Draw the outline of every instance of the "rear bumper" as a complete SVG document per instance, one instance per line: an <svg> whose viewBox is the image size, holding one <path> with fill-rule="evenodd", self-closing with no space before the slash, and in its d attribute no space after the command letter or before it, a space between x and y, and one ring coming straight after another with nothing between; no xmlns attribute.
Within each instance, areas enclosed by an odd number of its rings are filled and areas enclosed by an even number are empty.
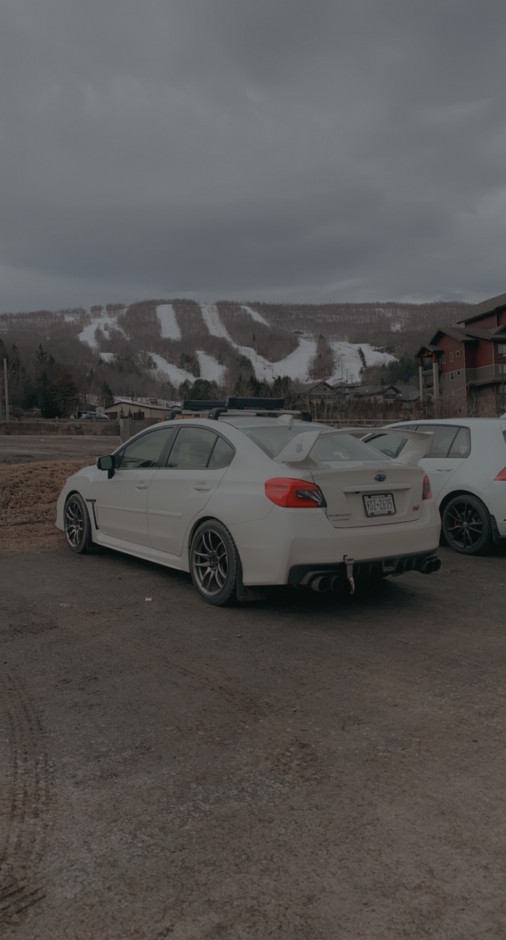
<svg viewBox="0 0 506 940"><path fill-rule="evenodd" d="M434 550L412 554L407 554L377 559L353 561L353 578L357 584L372 578L390 575L394 576L411 571L417 571L421 573L431 573L440 569L441 562ZM288 582L292 587L311 587L317 590L329 588L336 589L347 584L348 580L346 566L344 562L335 564L307 565L295 565L290 568Z"/></svg>

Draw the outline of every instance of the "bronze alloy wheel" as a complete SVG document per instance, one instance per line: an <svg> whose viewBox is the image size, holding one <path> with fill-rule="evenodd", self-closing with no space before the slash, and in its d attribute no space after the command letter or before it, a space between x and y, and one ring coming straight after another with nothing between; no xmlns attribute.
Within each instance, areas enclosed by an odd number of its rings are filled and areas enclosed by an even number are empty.
<svg viewBox="0 0 506 940"><path fill-rule="evenodd" d="M194 585L203 599L214 605L223 605L233 603L237 598L237 587L240 574L240 565L238 553L234 542L228 530L219 522L210 520L201 524L195 532L190 549L190 570Z"/></svg>
<svg viewBox="0 0 506 940"><path fill-rule="evenodd" d="M82 497L77 493L73 493L66 500L64 511L64 529L68 545L73 552L78 553L86 553L90 548L92 540L90 519L86 505Z"/></svg>

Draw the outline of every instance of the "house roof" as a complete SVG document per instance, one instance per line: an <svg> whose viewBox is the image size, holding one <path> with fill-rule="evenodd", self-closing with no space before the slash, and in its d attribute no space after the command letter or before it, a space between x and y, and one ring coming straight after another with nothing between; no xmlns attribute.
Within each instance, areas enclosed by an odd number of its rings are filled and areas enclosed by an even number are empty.
<svg viewBox="0 0 506 940"><path fill-rule="evenodd" d="M413 401L419 398L419 390L413 386L406 383L394 383L396 384L391 384L384 387L385 393L390 389L394 390L400 400Z"/></svg>
<svg viewBox="0 0 506 940"><path fill-rule="evenodd" d="M393 391L399 401L413 401L419 398L419 392L415 387L404 383L391 383L387 385L382 385L364 386L356 388L354 392L354 397L385 396L389 391Z"/></svg>
<svg viewBox="0 0 506 940"><path fill-rule="evenodd" d="M114 411L119 405L126 405L138 411L149 409L163 412L167 411L168 406L160 403L156 404L145 401L141 401L134 399L119 397L115 397L113 404L105 408L105 412Z"/></svg>
<svg viewBox="0 0 506 940"><path fill-rule="evenodd" d="M385 385L374 385L372 386L360 386L355 388L354 393L355 397L365 397L375 395L379 395L385 392Z"/></svg>
<svg viewBox="0 0 506 940"><path fill-rule="evenodd" d="M443 351L438 342L441 337L448 336L463 343L471 343L481 339L486 341L497 342L504 341L504 328L502 327L497 330L473 328L450 327L446 327L438 330L431 339L429 344L425 344L417 351L416 356L423 355L424 352L433 352L442 353Z"/></svg>
<svg viewBox="0 0 506 940"><path fill-rule="evenodd" d="M483 317L493 312L506 306L506 294L504 293L484 301L480 304L476 305L475 310L476 312L471 316L460 322L466 325Z"/></svg>
<svg viewBox="0 0 506 940"><path fill-rule="evenodd" d="M447 336L462 342L469 342L476 338L471 335L470 331L459 327L444 327L446 328L441 328L435 333L430 342L431 344L438 345L437 341L440 337Z"/></svg>
<svg viewBox="0 0 506 940"><path fill-rule="evenodd" d="M427 352L432 352L441 353L444 351L440 347L433 345L429 344L425 344L419 348L416 353L414 357L418 357L422 355Z"/></svg>
<svg viewBox="0 0 506 940"><path fill-rule="evenodd" d="M471 329L472 330L466 330L467 335L472 338L483 339L494 342L504 341L504 333L502 330Z"/></svg>
<svg viewBox="0 0 506 940"><path fill-rule="evenodd" d="M305 387L308 392L314 391L318 389L323 387L331 392L333 390L333 386L326 381L322 379Z"/></svg>

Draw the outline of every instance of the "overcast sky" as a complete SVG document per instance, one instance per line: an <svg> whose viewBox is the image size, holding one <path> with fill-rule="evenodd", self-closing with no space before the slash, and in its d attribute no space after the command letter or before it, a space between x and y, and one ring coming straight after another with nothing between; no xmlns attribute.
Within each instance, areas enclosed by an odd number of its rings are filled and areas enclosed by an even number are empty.
<svg viewBox="0 0 506 940"><path fill-rule="evenodd" d="M506 3L501 0L0 0L0 312L187 296L203 300L228 299L303 302L452 299L479 301L506 291Z"/></svg>

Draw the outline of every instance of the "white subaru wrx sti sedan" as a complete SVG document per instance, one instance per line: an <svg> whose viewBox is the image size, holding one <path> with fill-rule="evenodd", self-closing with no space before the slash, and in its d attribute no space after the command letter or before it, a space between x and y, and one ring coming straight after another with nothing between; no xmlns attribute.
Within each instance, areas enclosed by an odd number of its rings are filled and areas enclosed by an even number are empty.
<svg viewBox="0 0 506 940"><path fill-rule="evenodd" d="M344 430L301 419L290 412L270 411L265 400L228 399L225 406L211 409L207 417L177 417L144 430L119 447L113 454L98 458L96 466L85 467L67 479L58 500L56 525L64 532L71 551L85 553L94 543L189 573L202 599L217 606L258 595L258 589L281 584L318 590L358 589L368 578L414 570L429 574L441 566L436 554L440 535L440 518L431 496L429 479L419 466L404 465L389 459ZM422 441L425 449L427 436L411 434Z"/></svg>

